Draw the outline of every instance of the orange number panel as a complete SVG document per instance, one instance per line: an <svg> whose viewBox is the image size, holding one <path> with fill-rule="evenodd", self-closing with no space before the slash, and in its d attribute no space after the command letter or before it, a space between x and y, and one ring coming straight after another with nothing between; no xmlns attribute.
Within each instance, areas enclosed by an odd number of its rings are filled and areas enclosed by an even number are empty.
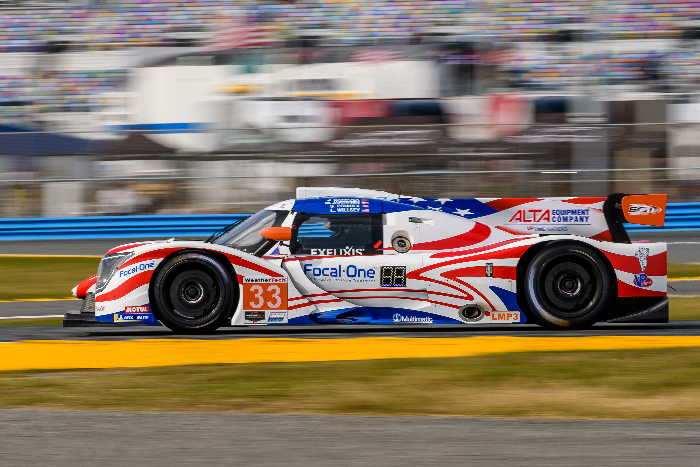
<svg viewBox="0 0 700 467"><path fill-rule="evenodd" d="M243 285L243 310L256 311L254 310L267 311L287 310L287 282L286 278L267 278L245 277Z"/></svg>

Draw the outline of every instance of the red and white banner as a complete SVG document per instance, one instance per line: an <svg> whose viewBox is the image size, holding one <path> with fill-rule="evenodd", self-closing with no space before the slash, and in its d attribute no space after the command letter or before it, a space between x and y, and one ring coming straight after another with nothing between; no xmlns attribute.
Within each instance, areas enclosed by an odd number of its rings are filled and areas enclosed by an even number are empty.
<svg viewBox="0 0 700 467"><path fill-rule="evenodd" d="M264 37L264 30L240 19L234 19L228 24L213 34L205 46L207 50L216 51L230 50L232 49L256 46L268 45L270 41Z"/></svg>
<svg viewBox="0 0 700 467"><path fill-rule="evenodd" d="M385 48L379 48L375 49L361 49L351 54L350 60L354 62L377 63L381 63L391 61L398 60L402 57L400 52Z"/></svg>

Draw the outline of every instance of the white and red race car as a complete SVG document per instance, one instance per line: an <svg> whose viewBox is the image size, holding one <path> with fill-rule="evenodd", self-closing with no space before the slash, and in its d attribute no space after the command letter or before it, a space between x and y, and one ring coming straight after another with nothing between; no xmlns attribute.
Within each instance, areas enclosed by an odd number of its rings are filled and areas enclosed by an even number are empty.
<svg viewBox="0 0 700 467"><path fill-rule="evenodd" d="M424 199L362 189L332 188L298 188L296 199L280 202L216 233L206 241L156 241L128 244L112 249L102 259L96 276L86 279L72 291L75 296L84 299L82 312L66 314L65 326L103 323L164 325L179 333L211 332L224 325L343 324L441 324L534 323L552 328L586 328L597 322L668 322L666 243L631 243L622 221L662 226L666 207L666 195L615 195L591 198Z"/></svg>

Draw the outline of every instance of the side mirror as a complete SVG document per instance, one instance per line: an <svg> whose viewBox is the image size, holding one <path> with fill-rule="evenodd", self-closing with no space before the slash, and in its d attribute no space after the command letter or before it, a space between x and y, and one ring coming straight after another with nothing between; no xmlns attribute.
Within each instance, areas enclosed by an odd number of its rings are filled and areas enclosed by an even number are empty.
<svg viewBox="0 0 700 467"><path fill-rule="evenodd" d="M261 236L271 240L280 241L287 241L291 240L292 236L292 229L289 227L270 227L265 229L261 232Z"/></svg>

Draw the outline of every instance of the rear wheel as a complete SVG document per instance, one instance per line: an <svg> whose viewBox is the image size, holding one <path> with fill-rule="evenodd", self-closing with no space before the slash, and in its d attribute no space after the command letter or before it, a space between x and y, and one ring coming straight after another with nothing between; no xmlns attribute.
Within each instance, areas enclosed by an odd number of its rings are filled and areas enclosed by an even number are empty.
<svg viewBox="0 0 700 467"><path fill-rule="evenodd" d="M588 245L577 243L553 243L545 248L534 257L527 268L524 287L530 312L540 324L552 328L580 329L589 327L601 319L611 304L615 294L614 276L607 265L605 257L599 252Z"/></svg>
<svg viewBox="0 0 700 467"><path fill-rule="evenodd" d="M152 306L154 314L161 322L172 330L179 333L201 333L212 332L226 323L236 301L236 289L226 268L212 257L198 252L187 252L170 257L155 275L152 290Z"/></svg>

